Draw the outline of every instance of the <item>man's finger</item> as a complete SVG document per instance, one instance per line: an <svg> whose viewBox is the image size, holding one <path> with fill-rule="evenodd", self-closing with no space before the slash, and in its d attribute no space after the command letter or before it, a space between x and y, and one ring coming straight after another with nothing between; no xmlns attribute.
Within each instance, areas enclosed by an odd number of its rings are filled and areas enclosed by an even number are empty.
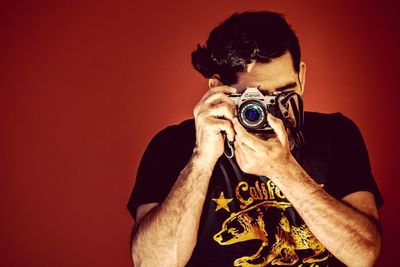
<svg viewBox="0 0 400 267"><path fill-rule="evenodd" d="M232 107L229 104L225 103L221 103L217 105L211 107L207 110L204 112L209 116L213 116L219 118L225 118L231 120L235 119L234 118Z"/></svg>
<svg viewBox="0 0 400 267"><path fill-rule="evenodd" d="M234 141L235 135L232 125L231 121L227 120L220 119L214 118L209 118L213 121L213 125L215 125L219 132L225 132L227 139L232 142Z"/></svg>
<svg viewBox="0 0 400 267"><path fill-rule="evenodd" d="M226 103L235 108L236 108L236 106L232 99L230 98L226 94L222 92L218 92L209 96L205 99L204 98L204 103L208 105L213 105L221 103Z"/></svg>
<svg viewBox="0 0 400 267"><path fill-rule="evenodd" d="M237 134L237 138L238 138L247 146L253 150L257 151L258 143L259 142L258 138L255 137L246 131L246 130L240 123L237 118L234 118L232 121L234 128L234 129Z"/></svg>
<svg viewBox="0 0 400 267"><path fill-rule="evenodd" d="M288 145L288 138L287 133L285 127L281 119L275 117L270 113L268 113L267 116L267 120L269 124L272 128L276 134L281 144L285 147Z"/></svg>
<svg viewBox="0 0 400 267"><path fill-rule="evenodd" d="M221 92L227 94L237 93L237 89L229 86L217 86L209 89L203 96L200 101L202 102L203 101L211 95L217 93Z"/></svg>
<svg viewBox="0 0 400 267"><path fill-rule="evenodd" d="M244 148L242 144L239 143L237 139L235 139L234 144L235 151L235 155L237 159L238 160L242 160L240 161L244 160L245 157Z"/></svg>
<svg viewBox="0 0 400 267"><path fill-rule="evenodd" d="M237 134L235 137L235 146L239 147L242 152L249 153L253 152L253 154L255 150L250 147L245 143L243 141Z"/></svg>

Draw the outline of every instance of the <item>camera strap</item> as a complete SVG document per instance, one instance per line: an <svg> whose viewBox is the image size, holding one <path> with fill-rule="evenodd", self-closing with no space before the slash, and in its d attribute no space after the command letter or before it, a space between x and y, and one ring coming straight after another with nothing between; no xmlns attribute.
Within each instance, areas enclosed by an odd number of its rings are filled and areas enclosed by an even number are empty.
<svg viewBox="0 0 400 267"><path fill-rule="evenodd" d="M299 130L303 127L304 117L303 104L301 96L294 92L288 93L282 93L278 99L279 110L280 116L284 123L286 127L291 128L296 128L294 129Z"/></svg>
<svg viewBox="0 0 400 267"><path fill-rule="evenodd" d="M291 92L286 94L282 94L282 97L278 100L280 113L282 117L281 118L283 121L286 128L290 129L291 136L289 137L295 146L299 148L304 145L304 137L302 133L302 129L304 121L304 114L303 103L302 99L300 95L294 92Z"/></svg>
<svg viewBox="0 0 400 267"><path fill-rule="evenodd" d="M226 137L224 144L224 153L226 157L230 159L234 157L235 155L235 151L233 142L229 141Z"/></svg>

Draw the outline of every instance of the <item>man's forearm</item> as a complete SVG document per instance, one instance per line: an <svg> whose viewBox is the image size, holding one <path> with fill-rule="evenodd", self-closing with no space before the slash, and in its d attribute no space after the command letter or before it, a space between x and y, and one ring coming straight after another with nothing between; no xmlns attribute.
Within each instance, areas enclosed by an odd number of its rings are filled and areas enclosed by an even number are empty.
<svg viewBox="0 0 400 267"><path fill-rule="evenodd" d="M132 239L132 256L136 266L184 266L189 259L196 244L200 218L209 182L214 165L205 163L200 158L195 151L192 157L180 174L175 184L166 198L163 203L157 206L147 213L135 228Z"/></svg>
<svg viewBox="0 0 400 267"><path fill-rule="evenodd" d="M319 186L303 169L293 158L293 161L271 178L289 200L318 240L337 258L349 266L372 266L380 250L380 234L376 222L361 212L332 197Z"/></svg>

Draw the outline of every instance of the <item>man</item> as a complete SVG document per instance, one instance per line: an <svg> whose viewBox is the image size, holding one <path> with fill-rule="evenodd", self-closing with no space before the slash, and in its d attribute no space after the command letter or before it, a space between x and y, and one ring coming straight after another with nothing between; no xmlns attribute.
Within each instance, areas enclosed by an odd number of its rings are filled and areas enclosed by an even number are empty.
<svg viewBox="0 0 400 267"><path fill-rule="evenodd" d="M250 96L259 91L276 107L281 96L301 96L304 91L306 64L300 60L300 48L296 35L281 15L271 12L246 12L233 15L212 31L204 47L198 46L192 57L194 67L208 79L210 88L194 108L194 119L166 128L155 136L147 148L139 167L136 183L128 207L136 221L132 237L132 255L135 266L372 266L379 254L381 238L379 230L377 206L383 203L371 173L368 156L361 134L353 122L339 113L329 114L305 112L303 125L301 101L288 102L278 107L291 109L290 115L266 110L266 129L252 131L245 121L259 118L254 109L239 110L235 96ZM229 144L234 147L234 154L229 156ZM243 93L250 88L253 94Z"/></svg>

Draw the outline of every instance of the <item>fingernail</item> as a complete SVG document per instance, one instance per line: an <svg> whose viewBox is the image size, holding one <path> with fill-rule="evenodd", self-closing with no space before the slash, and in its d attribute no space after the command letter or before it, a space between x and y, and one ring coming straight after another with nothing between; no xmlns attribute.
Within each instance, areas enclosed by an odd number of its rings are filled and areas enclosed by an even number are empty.
<svg viewBox="0 0 400 267"><path fill-rule="evenodd" d="M233 87L230 87L231 91L235 92L236 94L237 90L237 89Z"/></svg>

